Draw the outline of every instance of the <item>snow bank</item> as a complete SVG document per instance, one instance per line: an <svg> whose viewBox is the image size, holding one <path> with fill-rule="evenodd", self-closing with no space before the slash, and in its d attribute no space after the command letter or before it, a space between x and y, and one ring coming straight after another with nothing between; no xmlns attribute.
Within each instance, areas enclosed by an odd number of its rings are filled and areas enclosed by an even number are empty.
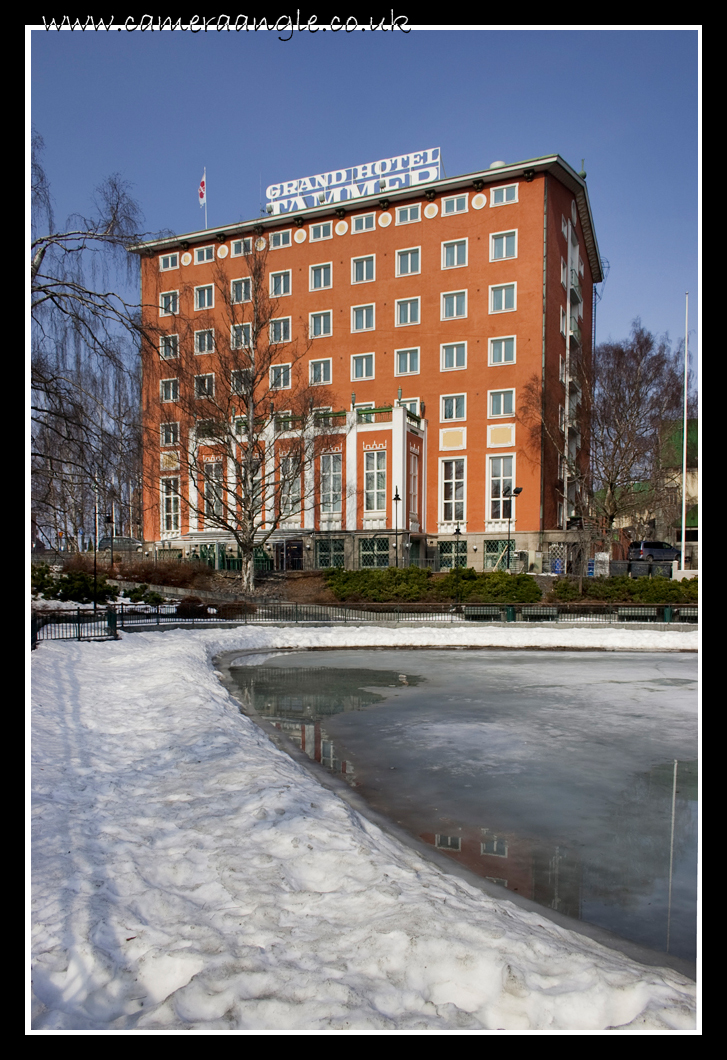
<svg viewBox="0 0 727 1060"><path fill-rule="evenodd" d="M250 628L130 634L117 643L46 642L33 654L32 955L34 1029L357 1030L511 1030L692 1029L695 1025L695 984L668 969L646 968L506 901L496 901L429 863L368 822L275 746L235 706L213 671L209 659L219 651L287 646L561 646L588 647L675 649L694 645L696 634L614 630L305 628Z"/></svg>

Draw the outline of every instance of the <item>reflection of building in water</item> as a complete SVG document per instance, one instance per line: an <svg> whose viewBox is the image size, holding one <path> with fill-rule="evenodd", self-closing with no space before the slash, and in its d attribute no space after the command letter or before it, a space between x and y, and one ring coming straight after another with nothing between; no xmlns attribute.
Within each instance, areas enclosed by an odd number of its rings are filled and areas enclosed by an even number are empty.
<svg viewBox="0 0 727 1060"><path fill-rule="evenodd" d="M336 669L329 667L290 667L260 666L232 668L231 672L240 691L240 698L244 705L267 717L317 717L362 709L374 703L383 702L384 696L369 690L370 686L389 687L418 684L418 679L411 675L401 675L393 672L362 669Z"/></svg>
<svg viewBox="0 0 727 1060"><path fill-rule="evenodd" d="M320 722L301 722L289 719L282 719L278 718L273 721L274 726L285 733L291 740L313 760L320 763L333 772L341 773L349 783L354 783L354 770L352 761L338 758L333 743L322 728Z"/></svg>

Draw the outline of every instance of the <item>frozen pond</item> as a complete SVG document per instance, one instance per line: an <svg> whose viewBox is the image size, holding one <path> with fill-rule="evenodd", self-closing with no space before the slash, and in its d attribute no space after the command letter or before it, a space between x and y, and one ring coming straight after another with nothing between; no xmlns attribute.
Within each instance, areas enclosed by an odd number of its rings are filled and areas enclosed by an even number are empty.
<svg viewBox="0 0 727 1060"><path fill-rule="evenodd" d="M269 658L264 665L231 668L242 703L281 727L312 757L344 775L371 805L478 874L564 914L595 924L656 950L693 961L696 954L697 831L697 660L693 654L402 650L293 652Z"/></svg>

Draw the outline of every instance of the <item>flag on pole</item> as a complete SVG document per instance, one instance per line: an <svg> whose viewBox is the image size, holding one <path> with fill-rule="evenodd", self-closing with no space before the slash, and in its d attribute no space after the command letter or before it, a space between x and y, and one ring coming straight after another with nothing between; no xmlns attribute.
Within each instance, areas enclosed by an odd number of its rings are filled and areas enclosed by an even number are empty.
<svg viewBox="0 0 727 1060"><path fill-rule="evenodd" d="M200 207L206 206L206 167L203 173L203 177L199 186L198 192L198 196L199 202Z"/></svg>

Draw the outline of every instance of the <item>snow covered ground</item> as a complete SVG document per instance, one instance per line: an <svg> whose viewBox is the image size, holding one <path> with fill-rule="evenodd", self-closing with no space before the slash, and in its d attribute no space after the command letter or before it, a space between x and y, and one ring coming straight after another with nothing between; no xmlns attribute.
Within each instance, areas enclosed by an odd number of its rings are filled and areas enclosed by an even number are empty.
<svg viewBox="0 0 727 1060"><path fill-rule="evenodd" d="M32 657L32 1024L35 1030L360 1031L687 1031L696 1029L696 985L673 971L643 966L507 901L491 899L464 881L443 872L351 809L241 714L213 671L212 657L222 651L320 646L508 646L673 650L697 648L698 633L614 629L498 628L270 627L127 634L117 643L42 642Z"/></svg>

